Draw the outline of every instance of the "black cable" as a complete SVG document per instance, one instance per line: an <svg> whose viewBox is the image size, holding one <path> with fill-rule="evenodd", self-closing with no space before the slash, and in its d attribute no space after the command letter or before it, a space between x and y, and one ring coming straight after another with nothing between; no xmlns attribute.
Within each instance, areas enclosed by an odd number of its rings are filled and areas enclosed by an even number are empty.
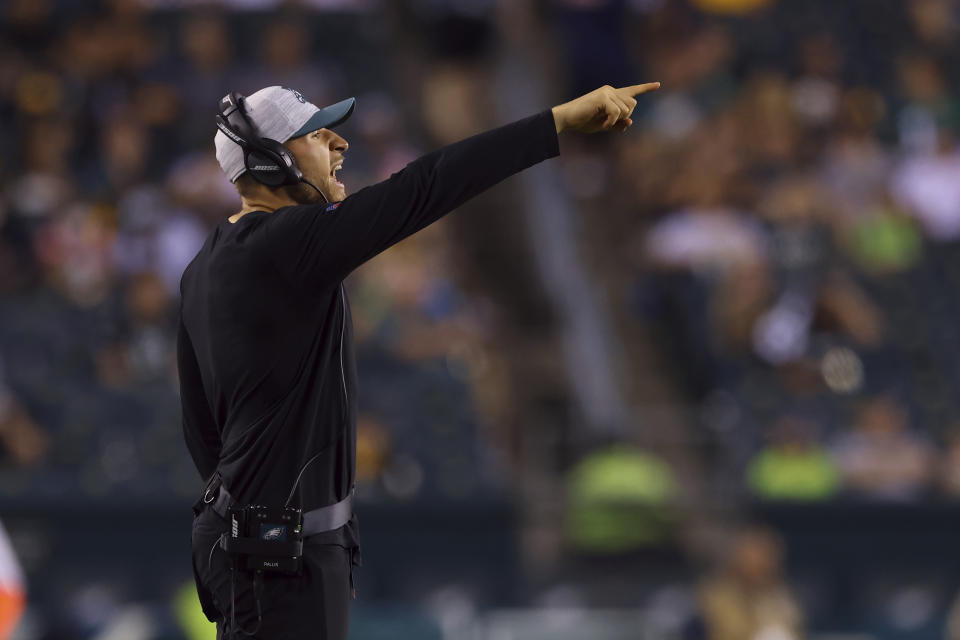
<svg viewBox="0 0 960 640"><path fill-rule="evenodd" d="M258 619L258 623L256 628L253 633L257 633L262 625L262 617L261 598L264 586L262 580L263 571L258 569L255 573L253 582L254 584L254 596Z"/></svg>
<svg viewBox="0 0 960 640"><path fill-rule="evenodd" d="M209 552L208 557L208 567L212 568L212 555L217 546L219 545L225 533L219 536L215 541Z"/></svg>
<svg viewBox="0 0 960 640"><path fill-rule="evenodd" d="M315 185L311 182L305 178L302 178L301 181L307 184L316 190L318 194L320 194L324 201L324 203L329 203L329 201L320 189Z"/></svg>
<svg viewBox="0 0 960 640"><path fill-rule="evenodd" d="M340 290L343 307L340 337L339 344L339 352L344 402L342 409L341 419L344 429L342 429L335 440L315 453L308 461L303 464L294 482L287 499L284 504L284 508L288 507L298 486L303 473L311 463L331 446L339 442L347 428L347 414L349 401L346 386L345 373L343 361L343 342L345 330L346 306L346 300L342 282L341 281Z"/></svg>
<svg viewBox="0 0 960 640"><path fill-rule="evenodd" d="M233 565L230 570L231 574L231 618L230 629L231 635L235 635L235 631L237 630L235 622L235 571ZM236 564L236 559L233 563Z"/></svg>
<svg viewBox="0 0 960 640"><path fill-rule="evenodd" d="M287 498L284 504L284 508L288 507L295 493L302 475L306 468L330 446L324 447L319 451L305 463L302 466Z"/></svg>

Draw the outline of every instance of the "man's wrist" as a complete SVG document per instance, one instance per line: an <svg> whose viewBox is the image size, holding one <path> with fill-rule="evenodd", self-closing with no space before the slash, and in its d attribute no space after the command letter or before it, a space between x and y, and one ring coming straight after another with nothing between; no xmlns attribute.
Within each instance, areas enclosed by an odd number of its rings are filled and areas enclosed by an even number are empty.
<svg viewBox="0 0 960 640"><path fill-rule="evenodd" d="M564 130L566 124L563 122L562 109L562 105L552 107L552 112L554 120L556 130L557 134Z"/></svg>

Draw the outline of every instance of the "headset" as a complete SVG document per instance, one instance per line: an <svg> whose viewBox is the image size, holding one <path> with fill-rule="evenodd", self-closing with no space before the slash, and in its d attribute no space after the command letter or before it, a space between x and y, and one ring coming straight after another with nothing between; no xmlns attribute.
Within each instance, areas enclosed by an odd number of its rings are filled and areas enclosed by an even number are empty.
<svg viewBox="0 0 960 640"><path fill-rule="evenodd" d="M246 98L237 92L230 92L219 101L219 112L216 118L216 125L228 138L241 147L244 155L244 164L247 171L260 183L270 187L275 187L305 183L317 191L326 203L326 197L318 187L304 177L292 153L281 143L275 140L259 136L246 111Z"/></svg>

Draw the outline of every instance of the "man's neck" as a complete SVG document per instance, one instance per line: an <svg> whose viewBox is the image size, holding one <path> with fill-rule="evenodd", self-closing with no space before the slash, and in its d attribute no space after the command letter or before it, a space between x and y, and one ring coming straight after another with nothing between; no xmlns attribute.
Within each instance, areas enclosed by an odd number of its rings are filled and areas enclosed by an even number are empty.
<svg viewBox="0 0 960 640"><path fill-rule="evenodd" d="M235 223L242 217L248 213L255 211L261 211L272 212L282 207L298 204L290 199L281 196L273 192L248 199L242 197L241 210L227 219L232 223Z"/></svg>

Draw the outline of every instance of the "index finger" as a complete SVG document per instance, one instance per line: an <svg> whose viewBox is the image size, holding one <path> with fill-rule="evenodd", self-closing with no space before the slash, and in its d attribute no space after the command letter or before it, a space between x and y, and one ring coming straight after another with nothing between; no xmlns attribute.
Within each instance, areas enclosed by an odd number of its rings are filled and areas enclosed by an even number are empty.
<svg viewBox="0 0 960 640"><path fill-rule="evenodd" d="M620 88L616 90L619 93L625 93L626 95L633 96L656 90L660 88L661 84L660 82L651 82L653 83L648 83L636 85Z"/></svg>

